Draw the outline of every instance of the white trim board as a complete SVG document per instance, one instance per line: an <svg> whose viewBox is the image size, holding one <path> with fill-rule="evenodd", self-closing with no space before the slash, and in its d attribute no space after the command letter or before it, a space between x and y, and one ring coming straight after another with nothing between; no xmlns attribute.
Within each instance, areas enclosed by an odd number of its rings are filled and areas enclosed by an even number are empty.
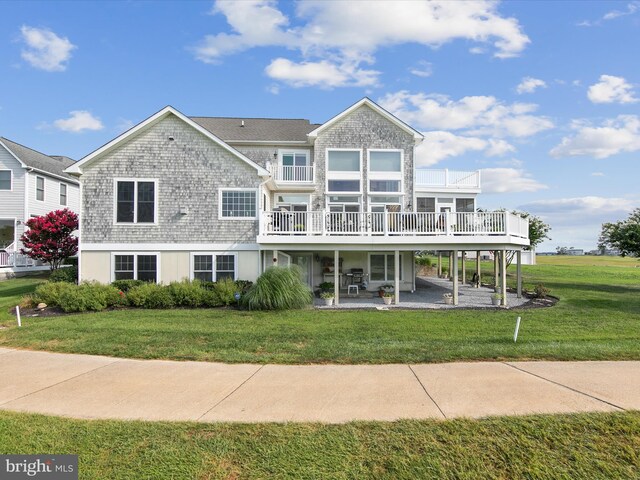
<svg viewBox="0 0 640 480"><path fill-rule="evenodd" d="M122 251L126 250L140 252L177 251L212 251L216 252L239 251L258 251L260 246L256 243L230 243L226 244L202 243L169 243L165 244L161 243L87 243L81 242L81 246L82 252L91 251Z"/></svg>

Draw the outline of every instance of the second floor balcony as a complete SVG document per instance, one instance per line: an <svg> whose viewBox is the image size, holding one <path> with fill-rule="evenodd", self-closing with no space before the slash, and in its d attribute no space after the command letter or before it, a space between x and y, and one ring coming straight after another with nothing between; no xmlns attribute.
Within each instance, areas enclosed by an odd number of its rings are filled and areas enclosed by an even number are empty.
<svg viewBox="0 0 640 480"><path fill-rule="evenodd" d="M309 211L310 212L268 211L260 214L259 236L262 240L291 241L298 243L304 243L303 237L312 242L322 239L333 239L337 242L346 237L418 237L422 238L435 237L453 243L461 237L502 237L516 238L518 243L528 246L528 220L508 212L452 212L434 213L412 212L344 212Z"/></svg>
<svg viewBox="0 0 640 480"><path fill-rule="evenodd" d="M315 165L304 165L302 166L292 165L272 164L269 169L273 176L273 180L277 186L283 187L292 186L306 186L313 187L315 180Z"/></svg>
<svg viewBox="0 0 640 480"><path fill-rule="evenodd" d="M428 190L432 191L441 190L462 190L475 192L479 192L481 187L481 182L480 171L454 171L446 169L416 169L414 172L414 185L417 190Z"/></svg>

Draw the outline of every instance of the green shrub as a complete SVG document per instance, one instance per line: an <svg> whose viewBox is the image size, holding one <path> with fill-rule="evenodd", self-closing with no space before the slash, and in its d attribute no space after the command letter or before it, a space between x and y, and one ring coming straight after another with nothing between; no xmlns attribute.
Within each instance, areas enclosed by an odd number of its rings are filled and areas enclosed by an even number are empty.
<svg viewBox="0 0 640 480"><path fill-rule="evenodd" d="M78 265L78 257L76 256L74 257L69 257L64 260L63 265L72 265L77 267Z"/></svg>
<svg viewBox="0 0 640 480"><path fill-rule="evenodd" d="M307 285L303 282L300 268L293 264L291 267L270 267L260 276L252 287L242 298L242 302L249 310L277 310L303 308L311 304L313 300L312 294Z"/></svg>
<svg viewBox="0 0 640 480"><path fill-rule="evenodd" d="M50 306L60 306L60 297L63 292L75 288L73 284L65 282L46 282L37 287L33 294L33 300L35 304L44 303Z"/></svg>
<svg viewBox="0 0 640 480"><path fill-rule="evenodd" d="M51 272L49 279L50 282L58 282L77 283L78 277L78 271L77 266L71 266L69 267L59 268Z"/></svg>
<svg viewBox="0 0 640 480"><path fill-rule="evenodd" d="M128 302L133 306L151 309L159 309L170 308L174 306L174 301L169 288L153 283L144 283L130 289L126 294Z"/></svg>
<svg viewBox="0 0 640 480"><path fill-rule="evenodd" d="M59 297L59 306L66 312L101 311L109 307L121 306L125 304L125 300L123 294L116 288L110 285L106 285L95 282L86 282L79 285L73 285L69 288L62 291Z"/></svg>
<svg viewBox="0 0 640 480"><path fill-rule="evenodd" d="M214 283L213 288L213 292L217 297L219 305L223 305L228 306L236 303L235 294L240 292L236 283L236 282L231 279L227 278Z"/></svg>
<svg viewBox="0 0 640 480"><path fill-rule="evenodd" d="M219 307L223 305L221 302L219 297L216 291L215 292L212 286L210 289L203 288L202 306L207 307ZM213 282L209 282L212 284L213 286Z"/></svg>
<svg viewBox="0 0 640 480"><path fill-rule="evenodd" d="M180 282L172 282L168 287L170 293L176 306L191 307L198 307L202 305L205 292L204 288L202 286L201 282L197 281L193 281L193 282L185 280Z"/></svg>
<svg viewBox="0 0 640 480"><path fill-rule="evenodd" d="M416 264L421 266L430 267L431 267L435 264L430 256L419 256L415 258L415 260Z"/></svg>
<svg viewBox="0 0 640 480"><path fill-rule="evenodd" d="M128 279L124 280L116 280L110 284L121 291L126 293L132 288L136 286L143 285L145 282L141 280Z"/></svg>

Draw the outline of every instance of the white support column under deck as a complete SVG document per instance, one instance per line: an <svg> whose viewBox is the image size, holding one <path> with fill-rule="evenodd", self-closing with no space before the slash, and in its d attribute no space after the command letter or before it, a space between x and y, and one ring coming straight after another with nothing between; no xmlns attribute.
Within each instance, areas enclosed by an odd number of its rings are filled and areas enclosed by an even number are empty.
<svg viewBox="0 0 640 480"><path fill-rule="evenodd" d="M507 294L506 296L507 291L506 270L506 250L503 249L501 252L500 264L501 274L501 288L502 300L501 302L502 306L507 306Z"/></svg>
<svg viewBox="0 0 640 480"><path fill-rule="evenodd" d="M340 280L339 271L340 267L339 260L339 250L335 250L334 253L334 301L335 305L339 305L339 296Z"/></svg>
<svg viewBox="0 0 640 480"><path fill-rule="evenodd" d="M453 250L452 255L453 261L451 267L453 274L453 304L458 305L459 298L458 271L458 250Z"/></svg>
<svg viewBox="0 0 640 480"><path fill-rule="evenodd" d="M400 296L400 274L399 276L400 268L400 259L399 250L394 250L394 284L395 298L394 302L397 306L399 304Z"/></svg>
<svg viewBox="0 0 640 480"><path fill-rule="evenodd" d="M517 256L517 298L521 298L522 296L522 251L518 250L516 254Z"/></svg>

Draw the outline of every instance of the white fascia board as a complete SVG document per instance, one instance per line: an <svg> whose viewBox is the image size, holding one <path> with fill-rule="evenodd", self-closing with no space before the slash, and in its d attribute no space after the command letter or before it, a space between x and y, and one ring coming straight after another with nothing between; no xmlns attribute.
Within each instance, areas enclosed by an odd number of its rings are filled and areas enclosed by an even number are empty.
<svg viewBox="0 0 640 480"><path fill-rule="evenodd" d="M82 242L81 247L83 252L90 251L133 251L137 252L146 251L252 251L260 249L257 243L252 243L177 243L86 243Z"/></svg>
<svg viewBox="0 0 640 480"><path fill-rule="evenodd" d="M348 115L361 106L366 105L414 137L416 144L420 143L424 138L424 135L396 117L392 114L384 109L368 98L365 97L353 105L329 120L308 134L307 135L312 142L316 138L318 134L331 125Z"/></svg>
<svg viewBox="0 0 640 480"><path fill-rule="evenodd" d="M65 170L66 173L73 174L82 174L82 167L90 163L115 147L124 141L138 134L171 114L172 114L186 123L238 158L257 170L258 176L270 176L269 172L265 169L251 160L240 152L226 143L198 124L171 106L167 106L158 112L114 139L88 155Z"/></svg>
<svg viewBox="0 0 640 480"><path fill-rule="evenodd" d="M17 161L18 161L22 168L28 168L28 166L22 161L21 161L19 157L15 155L13 151L5 144L0 140L0 145L5 148L13 158Z"/></svg>
<svg viewBox="0 0 640 480"><path fill-rule="evenodd" d="M32 167L25 167L30 172L35 172L41 175L48 176L76 186L79 186L79 181L75 179L71 179L58 175L39 169Z"/></svg>

